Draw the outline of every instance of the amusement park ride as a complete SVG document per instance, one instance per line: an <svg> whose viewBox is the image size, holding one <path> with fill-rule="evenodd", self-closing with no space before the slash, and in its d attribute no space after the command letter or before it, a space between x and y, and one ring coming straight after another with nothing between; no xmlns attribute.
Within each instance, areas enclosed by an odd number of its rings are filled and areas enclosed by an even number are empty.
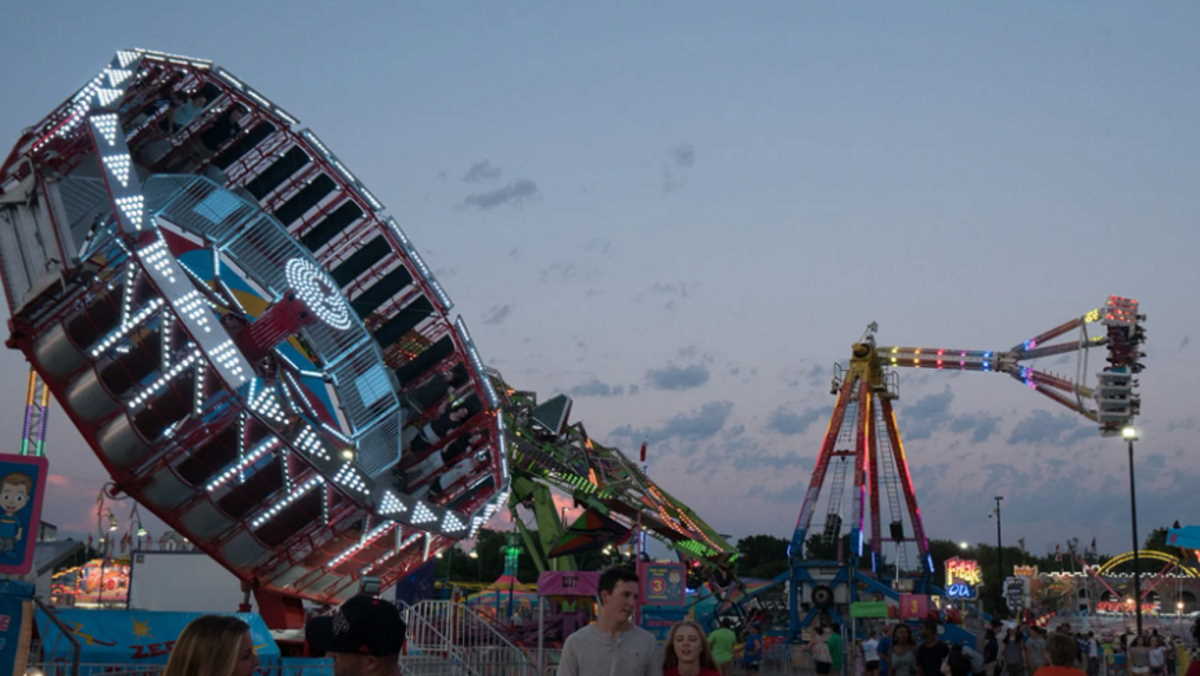
<svg viewBox="0 0 1200 676"><path fill-rule="evenodd" d="M335 603L357 592L368 577L388 586L476 530L507 504L539 569L571 569L571 548L651 534L703 571L717 593L730 582L734 548L621 452L593 442L579 422L570 423L570 400L561 395L540 403L484 366L462 318L451 319L452 303L393 216L316 135L255 89L209 61L138 49L118 51L108 67L23 135L0 167L0 270L11 313L9 346L21 350L31 365L22 453L42 454L51 392L103 463L119 491L131 496L244 581L272 626L294 626L303 617L300 598ZM916 584L926 584L932 563L892 402L897 395L894 367L1004 372L1114 433L1137 414L1138 345L1143 339L1136 302L1114 297L1104 306L1003 352L875 346L874 326L853 346L850 364L835 380L837 402L790 545L791 628L794 633L843 590L853 599L856 579L893 594L893 587L858 565L878 571L884 542L916 544L920 559ZM850 545L834 562L805 559L806 540L823 494L826 517L820 537L837 542L848 524ZM1082 355L1075 380L1026 367L1028 360L1067 353ZM1083 384L1087 350L1106 346L1109 364L1095 389ZM568 493L585 511L574 525L563 525L549 489ZM1046 342L1078 329L1080 338L1053 345ZM536 531L521 519L521 505L534 514ZM1104 335L1086 334L1093 321L1105 325ZM849 514L842 508L850 476ZM881 494L889 511L885 532Z"/></svg>
<svg viewBox="0 0 1200 676"><path fill-rule="evenodd" d="M251 86L210 61L139 49L119 51L98 75L22 136L0 168L0 268L11 313L9 346L23 351L31 366L22 452L42 455L50 392L96 453L120 491L131 496L243 580L273 626L294 625L302 616L300 598L336 603L357 592L367 577L388 586L457 541L470 536L508 501L513 476L518 490L512 503L531 505L539 523L537 547L543 567L558 538L572 535L556 520L547 485L567 491L616 536L637 526L696 556L728 559L731 547L617 451L593 444L579 424L567 425L565 409L551 422L532 394L511 389L485 367L461 317L451 320L451 302L393 216L317 136Z"/></svg>
<svg viewBox="0 0 1200 676"><path fill-rule="evenodd" d="M897 368L1006 373L1024 385L1097 423L1103 436L1117 435L1140 412L1134 376L1142 370L1139 347L1145 337L1136 301L1111 295L1104 305L1003 351L877 346L875 340L876 324L871 324L860 340L852 345L848 367L836 367L832 390L837 397L789 547L789 591L790 631L795 634L821 612L853 600L860 585L879 593L896 596L896 587L880 577L885 541L895 544L894 577L909 576L905 586L919 592L931 590L934 566L893 404L898 395ZM837 561L814 560L807 549L814 516L824 493L825 523L817 538L833 547L843 543L843 530L848 536L848 547L839 548ZM1038 370L1028 364L1034 359L1067 354L1076 354L1076 377L1070 379ZM1096 388L1086 384L1088 350L1106 347L1108 364L1100 371ZM916 567L908 565L906 542L916 546ZM1089 336L1088 326L1098 323L1104 330ZM1074 331L1075 335L1065 342L1050 343Z"/></svg>

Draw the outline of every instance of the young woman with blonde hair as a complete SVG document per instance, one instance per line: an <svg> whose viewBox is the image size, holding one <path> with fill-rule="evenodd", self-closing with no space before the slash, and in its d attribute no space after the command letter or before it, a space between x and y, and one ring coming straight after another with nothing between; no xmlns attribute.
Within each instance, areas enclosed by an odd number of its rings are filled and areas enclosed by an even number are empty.
<svg viewBox="0 0 1200 676"><path fill-rule="evenodd" d="M234 616L208 615L198 618L189 623L180 634L174 645L163 676L251 676L258 665L247 624Z"/></svg>
<svg viewBox="0 0 1200 676"><path fill-rule="evenodd" d="M673 625L667 638L663 666L663 676L719 676L720 674L701 626L694 621L686 620Z"/></svg>

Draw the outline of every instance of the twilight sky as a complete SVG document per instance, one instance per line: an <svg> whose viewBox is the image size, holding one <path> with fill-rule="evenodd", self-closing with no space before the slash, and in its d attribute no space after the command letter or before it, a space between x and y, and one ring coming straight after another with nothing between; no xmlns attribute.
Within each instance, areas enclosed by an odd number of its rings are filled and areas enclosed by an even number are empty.
<svg viewBox="0 0 1200 676"><path fill-rule="evenodd" d="M1200 5L1188 2L861 3L856 7L794 2L691 3L573 2L19 3L7 8L0 32L3 148L99 70L119 47L139 46L212 59L281 104L320 135L405 225L471 327L485 359L517 387L576 395L574 413L597 439L629 449L651 440L651 474L723 533L790 535L827 416L830 368L871 320L880 323L880 344L1002 349L1120 294L1142 300L1150 334L1137 465L1140 531L1177 520L1200 524L1197 393L1200 361L1189 340L1200 332L1196 310L1200 147L1200 56L1195 47ZM1083 421L1004 376L903 371L898 407L930 536L990 542L990 496L1005 495L1005 537L1041 551L1074 536L1112 553L1129 549L1126 456L1120 440L1102 439ZM83 532L104 472L76 432L56 410L48 450L53 474L46 519ZM19 436L26 368L18 352L1 352L0 438L14 449ZM1073 373L1074 364L1043 367Z"/></svg>

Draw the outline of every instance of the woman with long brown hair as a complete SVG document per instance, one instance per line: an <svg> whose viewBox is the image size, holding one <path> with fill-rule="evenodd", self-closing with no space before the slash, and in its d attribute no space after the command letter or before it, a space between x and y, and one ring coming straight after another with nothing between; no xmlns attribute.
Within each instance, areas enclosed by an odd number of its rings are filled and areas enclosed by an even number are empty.
<svg viewBox="0 0 1200 676"><path fill-rule="evenodd" d="M893 630L893 642L889 652L888 673L895 676L917 676L918 671L916 657L916 645L910 628L907 624L899 623Z"/></svg>
<svg viewBox="0 0 1200 676"><path fill-rule="evenodd" d="M721 676L714 660L704 633L700 625L694 621L684 620L674 625L667 636L663 667L663 676Z"/></svg>
<svg viewBox="0 0 1200 676"><path fill-rule="evenodd" d="M217 615L205 615L190 622L180 634L174 645L163 676L251 676L257 666L257 659L253 648L248 625L237 617Z"/></svg>

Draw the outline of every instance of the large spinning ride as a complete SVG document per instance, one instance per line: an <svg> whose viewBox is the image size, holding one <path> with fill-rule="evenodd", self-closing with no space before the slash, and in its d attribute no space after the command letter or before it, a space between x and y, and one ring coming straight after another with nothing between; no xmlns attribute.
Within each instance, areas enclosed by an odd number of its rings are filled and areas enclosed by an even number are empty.
<svg viewBox="0 0 1200 676"><path fill-rule="evenodd" d="M504 500L509 482L500 402L462 320L450 320L451 303L393 217L314 133L251 87L211 62L144 50L118 51L109 66L42 121L26 130L0 169L0 269L12 315L10 345L23 351L119 486L248 583L267 613L287 614L297 596L334 602L356 592L363 576L381 577L385 586L486 521ZM32 379L29 397L40 417L26 423L26 438L36 445L43 432L46 396Z"/></svg>
<svg viewBox="0 0 1200 676"><path fill-rule="evenodd" d="M830 592L829 583L850 591L841 601L848 601L857 587L850 578L857 575L861 557L872 571L878 571L885 542L895 543L894 571L916 576L919 587L935 569L892 401L899 396L894 367L1006 373L1034 390L1098 423L1102 435L1116 435L1140 410L1133 376L1141 371L1139 346L1145 338L1136 301L1111 295L1106 304L1003 351L875 346L875 324L853 346L848 367L837 369L832 390L837 398L790 544L790 623L793 634L809 622L818 610L839 600ZM1076 355L1076 375L1073 379L1046 373L1027 364L1034 359L1072 353ZM1096 388L1086 384L1088 350L1106 346L1108 364L1099 374ZM815 580L809 569L829 569L828 561L814 563L810 559L827 557L830 549L842 567L832 579ZM822 531L810 534L813 520L824 493L826 516ZM907 560L907 544L917 548L916 567ZM1087 326L1099 322L1105 330L1098 335L1089 335ZM1078 336L1065 342L1049 343L1075 330ZM825 545L826 556L814 556L813 545ZM874 578L862 581L882 591L881 583ZM808 616L803 615L802 600L812 605ZM887 530L882 526L887 510Z"/></svg>

